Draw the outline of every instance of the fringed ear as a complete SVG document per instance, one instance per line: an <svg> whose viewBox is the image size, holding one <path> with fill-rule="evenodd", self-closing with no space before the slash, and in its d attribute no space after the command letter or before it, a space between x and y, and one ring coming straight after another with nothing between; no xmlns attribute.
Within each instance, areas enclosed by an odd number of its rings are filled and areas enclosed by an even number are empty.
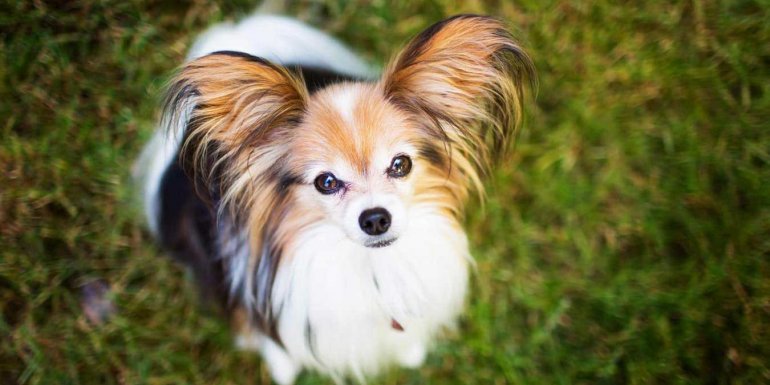
<svg viewBox="0 0 770 385"><path fill-rule="evenodd" d="M199 195L210 201L217 210L222 230L217 236L237 246L222 250L218 257L225 260L230 289L238 305L248 309L254 323L264 332L279 340L275 327L275 319L270 303L272 283L281 257L281 245L275 242L273 235L289 201L285 190L298 179L285 168L290 132L300 121L306 105L307 91L301 78L295 77L284 68L240 52L216 52L190 62L172 79L165 102L164 125L175 135L181 135L180 163L195 184ZM250 253L240 252L241 242L247 242Z"/></svg>
<svg viewBox="0 0 770 385"><path fill-rule="evenodd" d="M283 68L256 57L238 52L221 51L200 58L186 64L172 81L165 102L164 116L166 126L175 131L175 135L184 135L179 159L189 176L193 179L200 194L217 200L220 207L237 206L240 212L248 211L249 203L261 194L251 194L256 186L265 189L269 183L281 183L274 180L279 174L274 167L284 155L285 133L299 122L304 109L307 93L303 82Z"/></svg>
<svg viewBox="0 0 770 385"><path fill-rule="evenodd" d="M500 21L489 17L470 15L460 15L435 24L414 38L389 66L385 72L381 85L386 96L396 104L418 115L431 136L442 141L451 152L450 159L480 190L479 173L485 173L492 157L506 149L521 121L525 83L535 88L535 70L530 58L512 38Z"/></svg>

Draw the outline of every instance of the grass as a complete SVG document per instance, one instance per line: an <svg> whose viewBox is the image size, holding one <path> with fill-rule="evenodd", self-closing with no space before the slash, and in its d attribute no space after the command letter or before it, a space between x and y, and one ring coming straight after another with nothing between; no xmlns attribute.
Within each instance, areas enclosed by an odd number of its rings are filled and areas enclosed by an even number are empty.
<svg viewBox="0 0 770 385"><path fill-rule="evenodd" d="M515 149L490 180L487 206L471 203L466 222L479 267L459 333L442 342L422 370L397 370L372 382L388 384L754 384L770 382L770 25L768 1L612 2L436 0L387 5L383 1L289 1L289 12L342 38L374 63L382 63L407 39L434 21L462 11L491 14L507 19L536 62L541 84ZM243 1L214 4L202 2L86 0L74 2L9 2L0 15L0 383L47 384L268 384L268 375L257 356L234 351L224 323L201 309L184 271L161 255L140 223L129 181L129 167L153 128L161 88L197 32L214 22L247 14L254 6ZM116 317L99 327L87 323L80 307L80 286L95 279L107 281L118 310ZM299 384L328 384L328 380L306 373Z"/></svg>

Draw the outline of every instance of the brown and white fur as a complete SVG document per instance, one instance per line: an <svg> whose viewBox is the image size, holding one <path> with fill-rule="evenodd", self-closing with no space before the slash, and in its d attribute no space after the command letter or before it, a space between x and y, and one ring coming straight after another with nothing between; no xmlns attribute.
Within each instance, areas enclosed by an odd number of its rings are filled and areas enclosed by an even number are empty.
<svg viewBox="0 0 770 385"><path fill-rule="evenodd" d="M463 306L471 257L460 219L470 191L481 191L481 177L497 154L504 150L521 120L524 83L534 80L532 62L497 19L466 14L437 23L413 39L378 77L348 49L320 32L291 19L256 14L238 24L217 25L197 40L186 63L170 83L161 125L136 166L142 178L146 215L151 229L166 249L193 270L203 295L220 303L233 320L239 346L261 351L275 382L290 385L303 367L317 370L339 381L347 377L363 379L393 364L413 367L421 365L434 336L453 323Z"/></svg>

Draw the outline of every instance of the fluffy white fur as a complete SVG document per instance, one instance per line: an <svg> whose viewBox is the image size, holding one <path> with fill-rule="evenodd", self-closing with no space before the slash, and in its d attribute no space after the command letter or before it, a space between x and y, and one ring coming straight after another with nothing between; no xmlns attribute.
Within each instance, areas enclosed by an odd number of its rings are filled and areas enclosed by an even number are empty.
<svg viewBox="0 0 770 385"><path fill-rule="evenodd" d="M290 358L296 365L313 368L337 378L348 374L362 380L366 374L376 373L389 363L395 362L405 366L416 367L422 363L430 340L443 327L450 327L461 309L467 285L467 267L470 259L465 235L446 221L444 216L414 207L408 230L391 246L379 249L367 248L351 240L335 226L319 226L300 235L297 249L292 250L290 264L279 271L274 288L274 310L281 311L279 330ZM404 327L402 332L391 327L394 320Z"/></svg>
<svg viewBox="0 0 770 385"><path fill-rule="evenodd" d="M445 327L450 327L461 309L465 295L470 257L465 235L457 225L430 207L411 207L408 221L397 242L387 248L373 249L352 241L338 226L320 224L297 235L293 250L285 250L285 259L278 270L272 293L273 312L280 315L278 327L284 347L259 334L237 336L238 347L260 351L268 365L274 381L280 384L291 384L304 366L327 374L340 381L347 376L361 379L393 363L414 367L421 364L429 347L431 337ZM350 51L328 36L294 20L275 16L254 15L237 24L226 23L213 27L196 41L188 56L190 60L214 51L227 50L241 51L282 64L300 64L332 69L339 72L365 77L374 75L368 66ZM169 131L159 129L143 153L136 169L144 181L143 194L147 219L152 232L158 233L158 186L163 172L174 158L182 137L181 126ZM231 256L230 281L232 292L250 293L245 282L249 253L245 236L236 236L219 246ZM342 98L337 105L343 109L349 104ZM393 327L394 320L405 329L400 331ZM252 303L254 298L244 298L244 303Z"/></svg>

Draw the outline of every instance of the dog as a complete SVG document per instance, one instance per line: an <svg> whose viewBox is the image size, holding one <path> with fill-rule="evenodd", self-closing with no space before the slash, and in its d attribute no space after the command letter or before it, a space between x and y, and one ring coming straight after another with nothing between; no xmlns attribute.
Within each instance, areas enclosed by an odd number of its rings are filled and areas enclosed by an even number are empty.
<svg viewBox="0 0 770 385"><path fill-rule="evenodd" d="M350 378L362 381L391 366L420 367L434 339L445 329L452 328L464 305L472 259L461 221L468 194L483 194L482 178L508 146L521 122L526 86L535 86L533 62L498 19L475 15L460 15L436 23L418 35L378 74L350 50L326 34L290 18L256 14L239 23L214 26L195 41L185 63L169 83L159 127L137 162L149 230L167 251L191 269L203 296L220 304L232 322L238 347L260 352L276 384L291 384L303 368L321 372L339 382Z"/></svg>

